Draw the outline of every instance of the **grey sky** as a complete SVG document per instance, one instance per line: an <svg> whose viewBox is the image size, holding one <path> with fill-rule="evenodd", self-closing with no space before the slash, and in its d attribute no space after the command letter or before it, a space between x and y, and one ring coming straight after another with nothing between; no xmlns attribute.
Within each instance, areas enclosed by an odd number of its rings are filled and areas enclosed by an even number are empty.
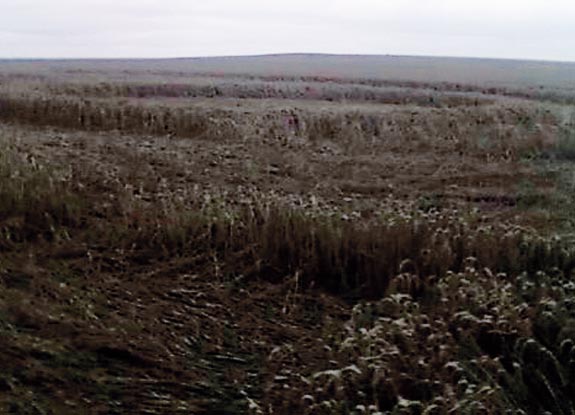
<svg viewBox="0 0 575 415"><path fill-rule="evenodd" d="M250 0L0 0L0 57L179 57L301 52L497 57L575 61L575 0L292 0L288 1Z"/></svg>

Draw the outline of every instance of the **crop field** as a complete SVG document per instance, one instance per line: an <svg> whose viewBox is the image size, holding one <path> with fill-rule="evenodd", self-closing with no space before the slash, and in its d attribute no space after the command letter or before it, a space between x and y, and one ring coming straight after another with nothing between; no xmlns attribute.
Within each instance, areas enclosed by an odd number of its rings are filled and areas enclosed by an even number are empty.
<svg viewBox="0 0 575 415"><path fill-rule="evenodd" d="M281 55L256 57L159 60L0 61L0 414L571 414L575 412L575 64L472 59L310 55Z"/></svg>

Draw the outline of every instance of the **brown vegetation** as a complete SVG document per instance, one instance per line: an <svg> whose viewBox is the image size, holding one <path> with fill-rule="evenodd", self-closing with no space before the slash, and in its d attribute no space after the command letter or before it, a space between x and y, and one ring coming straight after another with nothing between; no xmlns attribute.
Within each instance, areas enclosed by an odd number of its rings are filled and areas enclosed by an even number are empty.
<svg viewBox="0 0 575 415"><path fill-rule="evenodd" d="M0 316L1 345L0 410L9 413L358 413L500 413L508 409L569 414L573 407L573 320L571 299L575 258L568 222L560 212L575 205L565 190L564 174L572 157L572 115L568 107L505 96L500 90L489 91L489 98L441 84L386 85L335 83L330 79L250 80L224 77L208 88L199 81L166 82L66 81L48 73L44 79L5 74L0 91ZM305 92L318 87L319 94L306 98Z"/></svg>

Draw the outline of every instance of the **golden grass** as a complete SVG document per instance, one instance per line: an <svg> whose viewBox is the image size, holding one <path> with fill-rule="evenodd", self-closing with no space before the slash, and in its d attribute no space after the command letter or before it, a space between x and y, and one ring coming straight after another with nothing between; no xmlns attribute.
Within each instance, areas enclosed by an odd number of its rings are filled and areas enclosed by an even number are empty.
<svg viewBox="0 0 575 415"><path fill-rule="evenodd" d="M217 256L223 264L225 275L241 274L243 266L255 276L279 280L297 273L301 273L303 285L319 287L350 297L378 297L385 293L393 277L405 271L419 276L413 283L414 296L422 294L428 282L450 270L456 272L463 270L465 258L474 257L482 267L513 274L557 268L568 274L574 266L573 255L559 240L542 238L534 231L505 223L489 224L478 214L454 209L422 209L419 202L399 202L390 197L368 220L361 215L320 201L313 195L287 198L274 192L265 192L249 187L237 187L233 193L214 190L189 189L183 194L172 194L157 183L148 184L157 197L151 200L141 200L130 184L129 171L112 186L96 183L106 179L99 173L58 171L29 156L23 156L5 140L0 163L2 202L0 212L5 240L25 240L54 235L59 228L73 233L75 228L91 228L90 237L97 243L105 243L109 239L126 251L142 256L142 252L151 257L169 257L175 255L194 255ZM98 188L111 190L103 197L96 193ZM18 228L20 237L13 236ZM409 261L406 271L402 265Z"/></svg>
<svg viewBox="0 0 575 415"><path fill-rule="evenodd" d="M504 159L515 160L543 152L565 144L556 128L560 117L553 108L511 104L507 106L502 104L469 108L428 109L407 111L401 107L382 113L372 112L362 113L354 110L333 112L326 111L272 110L247 115L233 109L186 107L184 101L173 105L157 100L143 100L123 101L87 98L83 96L62 96L39 93L9 94L0 94L0 121L41 126L51 126L92 131L117 131L136 134L199 138L224 141L245 139L274 141L295 144L298 140L309 143L336 142L353 152L368 148L378 151L400 150L405 147L416 148L420 151L450 151L456 154L474 154L488 161Z"/></svg>
<svg viewBox="0 0 575 415"><path fill-rule="evenodd" d="M473 209L438 208L435 203L382 197L380 207L368 216L325 201L314 194L287 195L243 185L227 191L216 188L187 187L178 192L164 184L173 177L145 179L144 159L123 153L124 170L116 178L97 170L66 171L20 151L17 141L2 136L0 147L0 249L15 251L36 243L68 241L121 253L127 265L184 257L200 258L219 282L261 280L284 283L295 279L294 298L300 290L328 291L356 304L349 322L332 333L323 333L333 367L300 379L300 384L290 392L282 391L286 398L299 400L307 413L360 413L388 410L434 413L445 411L499 413L512 406L569 413L566 395L575 382L571 369L574 326L572 299L575 256L574 244L557 237L544 237L535 230L508 222L492 222ZM385 114L298 112L298 129L286 130L281 112L256 117L267 131L254 139L270 139L268 131L313 142L334 142L363 153L367 145L383 150L426 151L472 154L482 160L497 158L513 161L554 149L570 159L570 143L556 142L560 115L552 108L527 106L493 106L431 110L426 112L396 111ZM5 94L0 99L0 119L10 122L77 129L191 137L233 141L256 128L234 111L198 110L130 102L117 102L79 97ZM137 186L145 187L152 197L143 197ZM569 131L570 125L562 125L560 131Z"/></svg>

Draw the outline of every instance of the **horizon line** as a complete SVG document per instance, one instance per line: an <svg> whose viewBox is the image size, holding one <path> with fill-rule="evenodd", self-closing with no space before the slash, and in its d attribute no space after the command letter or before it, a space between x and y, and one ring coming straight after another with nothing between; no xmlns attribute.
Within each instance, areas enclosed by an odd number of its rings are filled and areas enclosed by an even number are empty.
<svg viewBox="0 0 575 415"><path fill-rule="evenodd" d="M319 57L354 57L358 58L367 57L412 58L456 59L467 60L494 60L507 61L530 62L546 63L575 64L575 60L558 60L539 58L512 58L498 57L476 56L425 55L382 54L368 53L335 53L313 52L288 52L284 53L264 53L258 54L218 55L183 56L161 57L54 57L0 57L0 61L113 61L136 60L140 61L183 60L218 59L251 58L282 57L296 56Z"/></svg>

